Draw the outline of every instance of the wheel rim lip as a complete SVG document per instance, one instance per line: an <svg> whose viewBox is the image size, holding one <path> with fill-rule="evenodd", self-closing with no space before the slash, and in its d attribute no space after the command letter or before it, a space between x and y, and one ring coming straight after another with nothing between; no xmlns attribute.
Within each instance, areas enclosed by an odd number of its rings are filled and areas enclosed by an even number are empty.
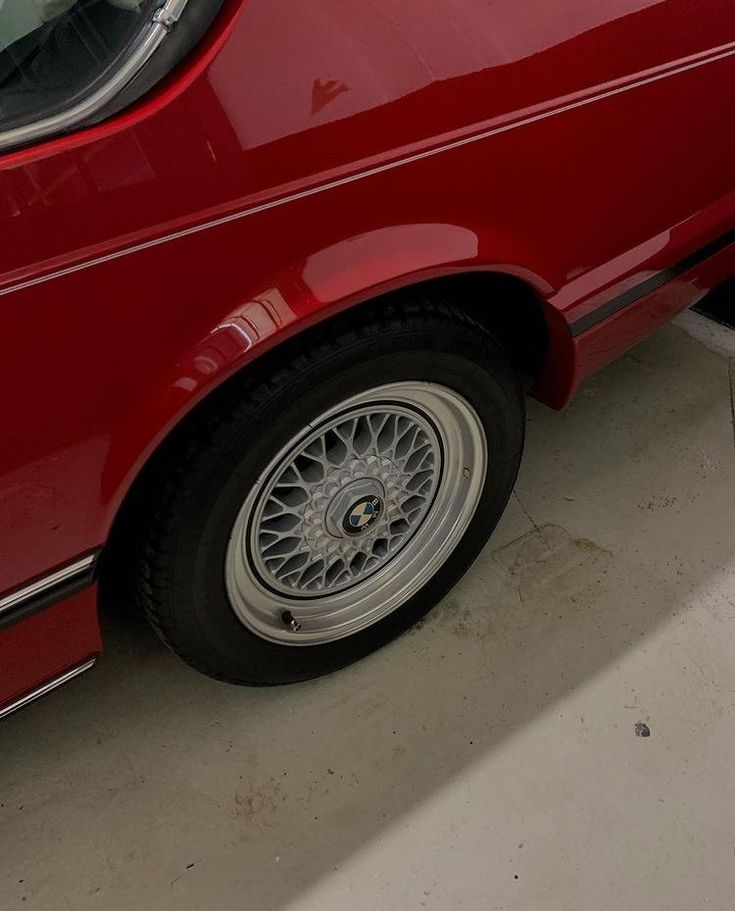
<svg viewBox="0 0 735 911"><path fill-rule="evenodd" d="M238 513L228 543L225 562L225 587L232 609L246 627L260 637L277 644L299 646L323 644L342 639L375 624L410 599L429 580L452 553L474 515L484 487L488 464L488 447L484 428L474 408L462 395L444 385L423 381L405 381L374 387L345 399L312 420L279 451L255 482ZM262 496L271 478L283 467L286 457L337 416L365 406L409 408L434 424L443 453L440 476L423 518L405 543L381 566L356 585L330 593L304 596L266 589L252 567L248 547L256 507L264 508ZM291 610L301 623L297 633L280 618ZM463 472L469 467L469 479Z"/></svg>

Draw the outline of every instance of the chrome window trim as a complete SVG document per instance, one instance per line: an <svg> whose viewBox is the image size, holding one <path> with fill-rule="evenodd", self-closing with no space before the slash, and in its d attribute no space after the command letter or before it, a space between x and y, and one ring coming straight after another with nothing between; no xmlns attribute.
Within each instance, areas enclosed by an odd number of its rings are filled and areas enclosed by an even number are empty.
<svg viewBox="0 0 735 911"><path fill-rule="evenodd" d="M92 658L81 665L74 668L55 678L6 706L0 709L0 719L23 707L33 701L43 696L86 671L92 668L96 661L96 658Z"/></svg>
<svg viewBox="0 0 735 911"><path fill-rule="evenodd" d="M147 28L144 28L121 66L104 85L91 95L71 108L33 123L0 133L0 152L16 146L24 145L75 127L103 108L138 75L179 20L189 0L166 0L156 10Z"/></svg>
<svg viewBox="0 0 735 911"><path fill-rule="evenodd" d="M66 566L61 569L34 582L0 599L0 617L5 612L18 606L29 599L36 597L64 582L71 580L76 576L82 574L90 569L97 556L93 554Z"/></svg>

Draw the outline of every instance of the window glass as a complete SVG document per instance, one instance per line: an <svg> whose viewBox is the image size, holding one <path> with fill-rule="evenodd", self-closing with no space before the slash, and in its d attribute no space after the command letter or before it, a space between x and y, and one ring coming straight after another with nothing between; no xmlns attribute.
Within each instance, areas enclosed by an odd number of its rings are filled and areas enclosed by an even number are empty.
<svg viewBox="0 0 735 911"><path fill-rule="evenodd" d="M150 21L161 0L0 0L0 132L43 119L70 107L92 92L107 79L138 34Z"/></svg>

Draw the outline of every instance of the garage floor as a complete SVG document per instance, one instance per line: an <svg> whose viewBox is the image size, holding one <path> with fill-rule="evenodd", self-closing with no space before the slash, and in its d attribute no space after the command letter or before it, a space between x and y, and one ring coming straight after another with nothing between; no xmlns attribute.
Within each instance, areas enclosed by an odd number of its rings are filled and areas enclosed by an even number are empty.
<svg viewBox="0 0 735 911"><path fill-rule="evenodd" d="M277 690L241 690L207 680L176 662L134 617L106 616L107 654L97 670L0 725L0 909L32 909L204 909L359 911L463 908L514 911L735 908L735 441L728 362L673 325L589 382L568 412L558 415L530 403L527 452L517 490L501 526L474 569L427 621L384 652L328 679Z"/></svg>

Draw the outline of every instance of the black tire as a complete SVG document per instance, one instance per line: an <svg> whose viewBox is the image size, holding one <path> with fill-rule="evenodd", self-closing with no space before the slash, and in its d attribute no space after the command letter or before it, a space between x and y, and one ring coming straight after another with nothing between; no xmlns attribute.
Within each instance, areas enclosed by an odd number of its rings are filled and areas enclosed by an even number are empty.
<svg viewBox="0 0 735 911"><path fill-rule="evenodd" d="M290 348L274 370L260 366L232 385L195 416L167 449L147 487L156 497L144 507L148 518L137 530L139 551L132 578L136 597L164 642L189 665L215 678L239 684L260 685L284 684L315 677L348 665L394 639L435 606L467 570L495 528L513 488L522 452L525 425L523 389L500 347L482 327L453 306L433 300L363 309L319 328ZM489 450L489 466L479 505L458 545L431 579L409 600L369 628L333 642L296 648L271 642L250 631L238 618L229 603L223 565L229 536L246 492L278 450L311 419L353 394L384 383L416 379L436 381L457 391L471 403L485 428Z"/></svg>

